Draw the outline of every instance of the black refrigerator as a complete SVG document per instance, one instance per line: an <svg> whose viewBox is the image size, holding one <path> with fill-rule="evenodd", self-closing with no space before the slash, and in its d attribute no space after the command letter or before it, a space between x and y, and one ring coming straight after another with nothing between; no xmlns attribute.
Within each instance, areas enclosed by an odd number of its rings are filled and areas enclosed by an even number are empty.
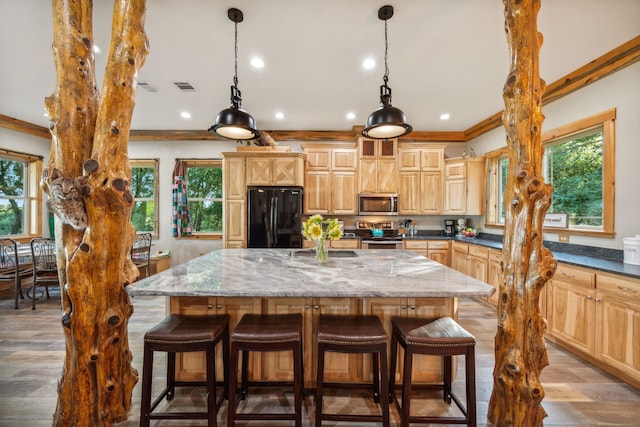
<svg viewBox="0 0 640 427"><path fill-rule="evenodd" d="M303 193L303 187L249 187L248 192L248 248L302 248L301 222Z"/></svg>

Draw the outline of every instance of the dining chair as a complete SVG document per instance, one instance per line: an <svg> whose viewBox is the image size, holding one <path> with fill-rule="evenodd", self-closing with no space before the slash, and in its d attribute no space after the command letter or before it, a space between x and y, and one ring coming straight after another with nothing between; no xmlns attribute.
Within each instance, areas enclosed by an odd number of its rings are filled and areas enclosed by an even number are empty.
<svg viewBox="0 0 640 427"><path fill-rule="evenodd" d="M138 278L143 278L150 275L150 254L152 238L151 233L139 233L136 237L131 250L131 260L138 269L140 273Z"/></svg>
<svg viewBox="0 0 640 427"><path fill-rule="evenodd" d="M48 285L55 285L59 286L59 281L56 256L55 251L55 240L48 238L35 238L31 240L31 248L33 268L33 284L31 290L32 306L32 310L35 310L35 302L37 298L36 292L38 285L44 285L47 299L50 298ZM29 296L29 290L26 295Z"/></svg>
<svg viewBox="0 0 640 427"><path fill-rule="evenodd" d="M8 238L0 239L0 282L14 282L15 304L14 309L19 309L18 300L19 298L24 299L21 282L25 278L32 276L32 270L29 264L20 265L16 241Z"/></svg>

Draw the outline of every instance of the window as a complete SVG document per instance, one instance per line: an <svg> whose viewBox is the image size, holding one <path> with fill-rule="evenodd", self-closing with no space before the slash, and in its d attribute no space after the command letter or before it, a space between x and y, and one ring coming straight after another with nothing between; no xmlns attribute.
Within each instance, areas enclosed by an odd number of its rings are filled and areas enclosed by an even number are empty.
<svg viewBox="0 0 640 427"><path fill-rule="evenodd" d="M132 178L130 187L134 198L134 205L132 213L132 223L138 233L143 232L151 232L156 238L158 235L158 202L157 198L158 174L158 160L131 160Z"/></svg>
<svg viewBox="0 0 640 427"><path fill-rule="evenodd" d="M546 181L554 186L552 204L549 208L548 213L563 213L568 215L568 231L572 234L590 235L604 237L613 237L614 199L614 131L615 109L613 109L545 133L541 136L545 149L542 166ZM508 170L508 158L506 148L487 154L489 173L488 185L490 194L487 219L487 225L504 225L504 195ZM551 228L545 231L555 231Z"/></svg>
<svg viewBox="0 0 640 427"><path fill-rule="evenodd" d="M11 236L15 238L41 235L42 212L41 205L42 198L39 183L42 166L42 158L6 150L0 150L0 202L0 235Z"/></svg>
<svg viewBox="0 0 640 427"><path fill-rule="evenodd" d="M189 209L191 217L191 226L194 234L210 233L221 234L223 225L223 205L222 164L220 160L214 161L187 161L187 194Z"/></svg>

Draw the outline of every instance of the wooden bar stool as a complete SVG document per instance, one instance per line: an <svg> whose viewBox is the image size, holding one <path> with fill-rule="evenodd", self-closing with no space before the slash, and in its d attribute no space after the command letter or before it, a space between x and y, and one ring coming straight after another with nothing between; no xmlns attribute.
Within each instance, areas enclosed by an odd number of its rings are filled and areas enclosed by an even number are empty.
<svg viewBox="0 0 640 427"><path fill-rule="evenodd" d="M320 315L317 334L318 348L318 362L316 392L316 415L315 426L320 427L322 420L333 421L366 422L381 422L384 427L389 427L389 405L387 363L387 335L378 317L373 315L361 316L329 315ZM326 352L357 353L371 353L373 360L373 385L365 384L349 384L324 382L324 361ZM323 412L323 398L324 388L340 389L351 388L358 388L373 389L374 401L380 403L381 415L329 414Z"/></svg>
<svg viewBox="0 0 640 427"><path fill-rule="evenodd" d="M147 332L144 337L144 353L140 426L149 427L151 419L207 419L209 427L217 427L217 414L223 401L227 394L228 376L229 328L229 315L204 316L173 315L169 316ZM175 387L206 386L207 390L207 412L152 412L166 395L167 401L171 401L175 395ZM189 352L206 351L206 381L175 381L175 353ZM151 404L152 377L153 373L153 355L155 351L167 352L167 386ZM221 340L223 346L224 390L220 398L216 399L215 347Z"/></svg>
<svg viewBox="0 0 640 427"><path fill-rule="evenodd" d="M231 375L229 387L228 408L228 423L229 427L235 426L235 420L294 420L296 427L301 427L302 423L303 376L302 314L294 314L264 315L245 314L231 333L230 371ZM294 387L294 412L288 413L237 412L238 406L237 379L238 361L242 351L242 384L240 393L242 401L247 398L248 386ZM293 381L249 382L248 377L248 360L250 351L268 352L275 351L292 351L293 357Z"/></svg>
<svg viewBox="0 0 640 427"><path fill-rule="evenodd" d="M406 427L411 423L458 424L465 424L469 426L476 426L475 364L474 354L475 348L475 338L449 317L444 317L436 320L415 318L392 317L392 328L391 355L390 370L391 374L389 384L391 396L401 416L401 427ZM462 413L463 417L410 416L411 391L417 388L429 388L442 389L444 401L449 404L453 400ZM412 386L411 382L412 374L412 363L414 354L443 356L443 384ZM452 355L465 355L466 391L466 409L451 388L452 376ZM395 394L395 374L398 346L398 342L404 349L404 365L402 377L402 407Z"/></svg>

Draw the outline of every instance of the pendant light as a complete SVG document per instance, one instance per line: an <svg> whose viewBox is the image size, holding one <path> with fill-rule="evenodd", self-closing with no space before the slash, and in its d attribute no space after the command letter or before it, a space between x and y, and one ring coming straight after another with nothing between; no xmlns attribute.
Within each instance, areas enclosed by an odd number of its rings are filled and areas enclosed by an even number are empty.
<svg viewBox="0 0 640 427"><path fill-rule="evenodd" d="M247 112L241 109L241 93L238 87L238 67L237 63L238 49L238 41L237 24L243 21L243 12L235 8L229 8L228 13L229 19L234 22L235 32L235 49L234 51L235 63L233 83L231 87L231 107L223 110L217 114L214 125L209 128L209 132L220 136L227 139L238 140L249 140L259 138L259 132L256 128L256 124L254 118Z"/></svg>
<svg viewBox="0 0 640 427"><path fill-rule="evenodd" d="M378 10L378 19L385 21L385 53L384 57L385 67L385 72L383 78L383 85L380 86L380 99L381 107L370 114L367 120L365 128L361 131L363 136L375 139L383 139L394 138L405 135L411 132L412 128L407 122L407 118L403 111L391 105L391 89L388 85L389 68L387 63L388 51L387 20L393 16L393 6L385 5Z"/></svg>

